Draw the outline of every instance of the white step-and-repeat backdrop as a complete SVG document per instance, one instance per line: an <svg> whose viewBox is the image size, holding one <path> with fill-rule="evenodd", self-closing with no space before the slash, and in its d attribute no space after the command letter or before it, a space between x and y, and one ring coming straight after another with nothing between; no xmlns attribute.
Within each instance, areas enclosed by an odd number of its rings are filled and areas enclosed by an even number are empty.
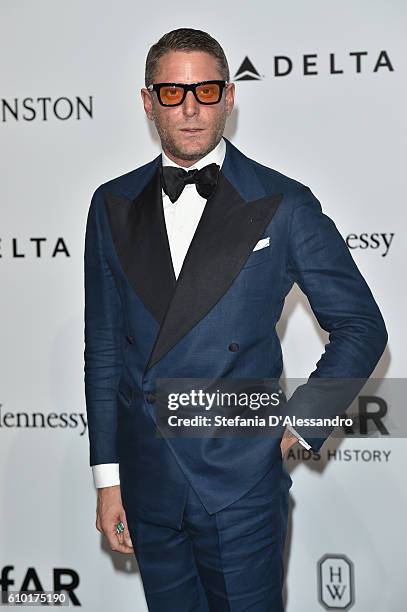
<svg viewBox="0 0 407 612"><path fill-rule="evenodd" d="M149 161L159 153L159 143L144 114L140 96L147 50L163 33L181 26L206 30L223 44L236 85L236 106L225 135L249 156L309 185L337 226L369 284L386 320L390 341L374 373L375 378L405 378L405 236L407 5L403 0L292 0L286 3L262 0L192 3L188 1L143 3L132 0L70 0L2 0L0 6L0 116L1 176L0 188L1 358L0 415L0 580L3 591L36 588L47 590L70 584L71 604L96 612L147 610L135 559L112 553L95 527L95 492L88 463L88 444L83 379L83 254L85 221L92 192L100 183ZM287 543L287 612L351 609L360 612L400 612L405 609L406 542L405 529L407 463L404 439L388 437L378 428L376 436L329 440L315 459L296 449L286 461L292 475L290 532ZM299 289L292 289L279 324L287 377L308 377L327 342Z"/></svg>

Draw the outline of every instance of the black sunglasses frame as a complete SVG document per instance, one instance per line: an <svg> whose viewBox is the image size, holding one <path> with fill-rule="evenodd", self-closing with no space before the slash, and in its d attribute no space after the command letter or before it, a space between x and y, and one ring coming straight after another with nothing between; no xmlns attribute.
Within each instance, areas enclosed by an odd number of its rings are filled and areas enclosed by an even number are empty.
<svg viewBox="0 0 407 612"><path fill-rule="evenodd" d="M164 83L159 83L151 84L146 88L150 91L156 91L158 100L161 105L167 107L174 107L180 105L184 102L186 95L188 91L192 91L196 100L201 104L206 105L211 105L219 103L223 94L223 90L228 83L228 81L222 80L209 80L191 84L177 83L172 82ZM202 102L198 99L196 91L197 86L206 85L208 84L215 84L219 85L219 99L215 102ZM181 100L175 104L166 104L162 102L161 98L160 89L165 86L172 86L181 87L183 90L183 95Z"/></svg>

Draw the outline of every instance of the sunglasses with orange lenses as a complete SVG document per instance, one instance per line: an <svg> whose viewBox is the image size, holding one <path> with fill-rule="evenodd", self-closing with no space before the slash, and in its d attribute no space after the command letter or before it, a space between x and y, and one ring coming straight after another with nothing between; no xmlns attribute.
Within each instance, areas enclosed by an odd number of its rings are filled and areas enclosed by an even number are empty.
<svg viewBox="0 0 407 612"><path fill-rule="evenodd" d="M151 84L146 88L150 91L156 91L159 102L162 106L177 106L183 103L188 91L192 91L196 100L200 103L206 105L217 104L221 99L223 90L228 81L223 80L209 80L192 84L170 83L161 83Z"/></svg>

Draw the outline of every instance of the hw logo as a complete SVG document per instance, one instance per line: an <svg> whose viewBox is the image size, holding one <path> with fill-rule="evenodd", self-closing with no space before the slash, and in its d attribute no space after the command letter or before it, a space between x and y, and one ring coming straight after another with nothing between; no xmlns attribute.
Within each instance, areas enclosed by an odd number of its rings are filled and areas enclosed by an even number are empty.
<svg viewBox="0 0 407 612"><path fill-rule="evenodd" d="M326 554L318 562L318 597L319 601L326 610L349 610L353 605L355 601L354 594L354 578L353 563L344 555L330 555Z"/></svg>

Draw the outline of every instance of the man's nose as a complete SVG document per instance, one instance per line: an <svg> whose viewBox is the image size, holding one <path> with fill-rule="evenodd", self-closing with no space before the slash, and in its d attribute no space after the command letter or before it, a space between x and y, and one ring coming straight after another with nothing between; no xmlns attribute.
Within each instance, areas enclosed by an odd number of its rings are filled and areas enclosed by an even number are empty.
<svg viewBox="0 0 407 612"><path fill-rule="evenodd" d="M194 95L192 91L188 91L182 106L183 106L183 110L184 114L188 116L192 116L198 113L199 111L199 102L196 100Z"/></svg>

